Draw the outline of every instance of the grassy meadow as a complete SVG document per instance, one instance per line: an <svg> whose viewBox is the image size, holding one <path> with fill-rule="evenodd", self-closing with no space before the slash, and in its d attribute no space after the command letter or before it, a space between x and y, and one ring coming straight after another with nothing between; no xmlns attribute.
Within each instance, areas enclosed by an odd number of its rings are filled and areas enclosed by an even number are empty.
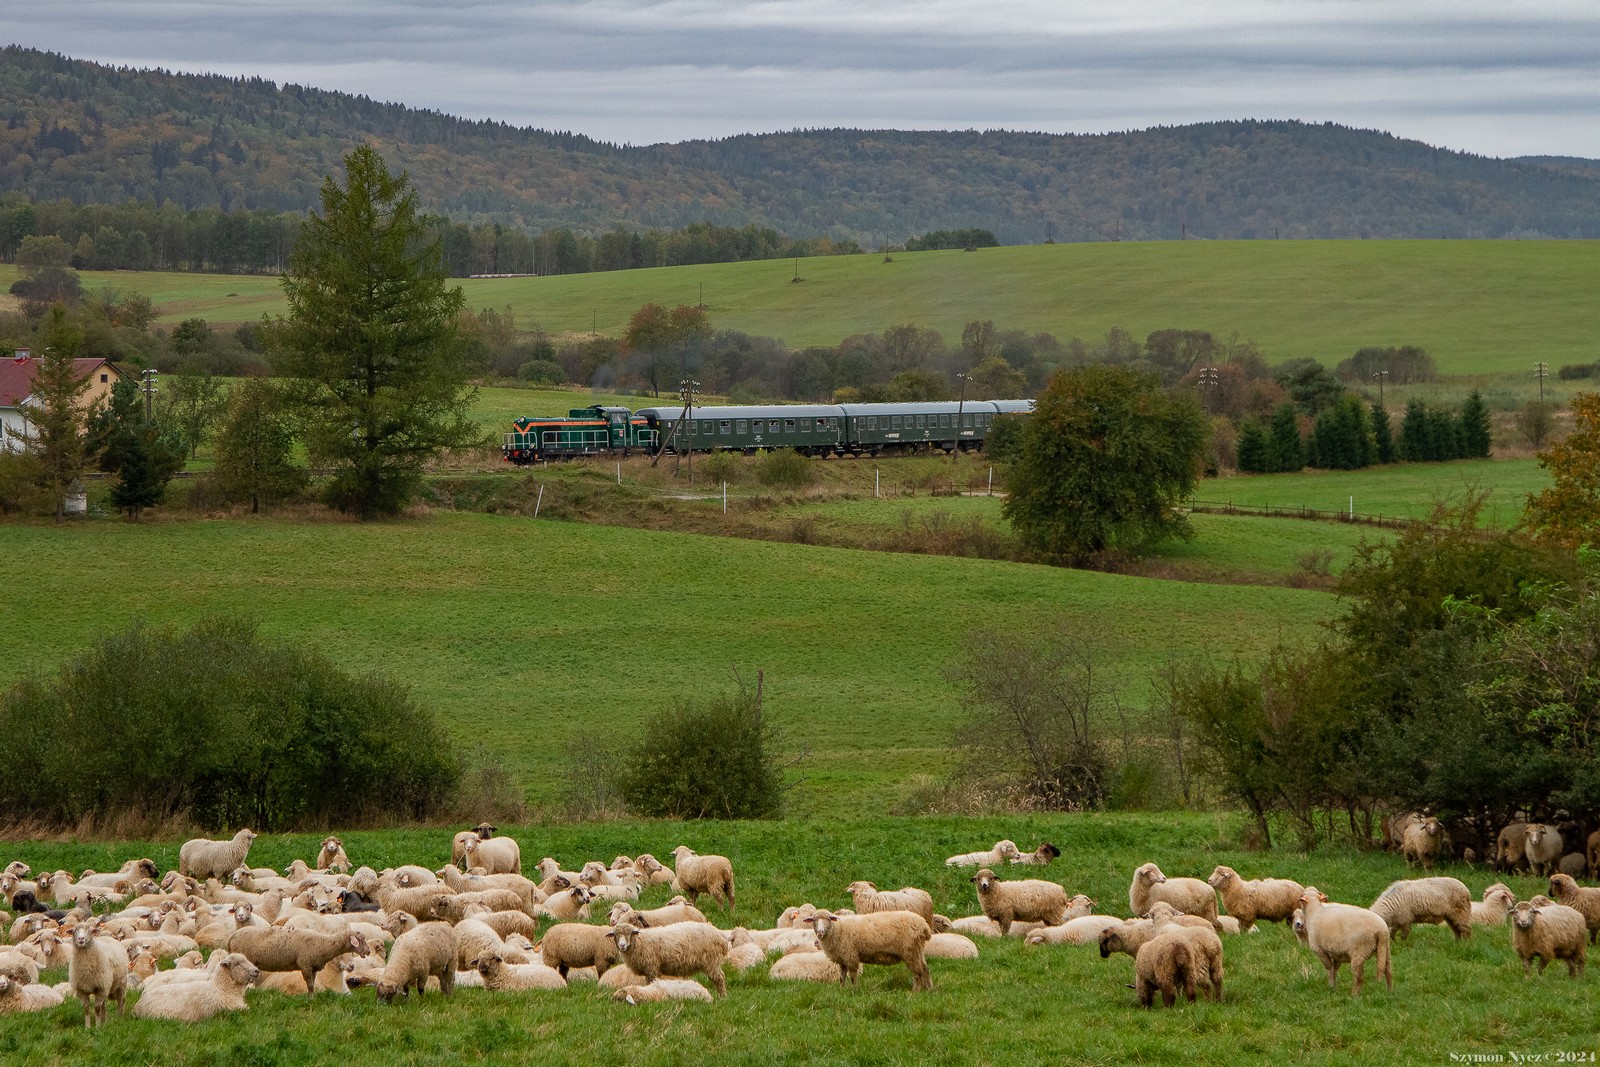
<svg viewBox="0 0 1600 1067"><path fill-rule="evenodd" d="M160 1062L271 1065L340 1065L381 1055L417 1065L457 1064L466 1059L563 1064L621 1062L648 1067L700 1062L801 1064L1272 1063L1319 1065L1452 1062L1451 1055L1593 1054L1600 1046L1593 1015L1595 974L1574 983L1561 965L1525 980L1504 927L1481 928L1460 944L1443 927L1423 926L1394 948L1394 990L1371 980L1359 1001L1351 999L1348 967L1330 991L1320 964L1281 924L1224 940L1226 974L1224 1001L1144 1011L1129 988L1133 963L1121 954L1102 960L1094 946L1026 947L1016 939L980 940L978 961L930 960L934 990L913 994L904 967L866 967L857 989L772 981L762 968L729 977L729 998L715 1004L625 1006L585 983L557 992L496 994L469 988L384 1007L369 989L312 1002L258 990L249 994L250 1011L191 1025L113 1017L101 1032L85 1032L76 1000L36 1017L0 1016L0 1055L37 1067ZM1203 877L1224 862L1249 877L1274 875L1317 885L1336 900L1366 904L1406 869L1395 856L1328 849L1311 854L1241 852L1230 819L1203 814L1055 815L999 819L847 817L784 824L626 822L506 827L521 842L525 864L550 854L568 865L648 850L662 856L680 843L730 856L737 872L737 914L707 908L713 923L767 927L789 903L846 906L845 886L854 878L927 888L938 911L957 917L979 910L967 870L945 869L942 857L1011 837L1026 848L1047 839L1062 847L1063 858L1037 874L1094 897L1102 914L1127 914L1127 882L1135 866L1154 859L1169 873ZM37 869L112 868L124 858L149 855L165 870L176 858L176 842L130 842L112 846L65 843L0 844L0 862L21 858ZM357 864L445 863L448 830L345 833L346 848ZM318 835L263 835L250 854L252 864L278 867L315 853ZM1491 870L1455 868L1476 895L1498 877ZM1508 879L1521 898L1540 890L1538 880ZM652 907L671 891L658 886L642 902Z"/></svg>

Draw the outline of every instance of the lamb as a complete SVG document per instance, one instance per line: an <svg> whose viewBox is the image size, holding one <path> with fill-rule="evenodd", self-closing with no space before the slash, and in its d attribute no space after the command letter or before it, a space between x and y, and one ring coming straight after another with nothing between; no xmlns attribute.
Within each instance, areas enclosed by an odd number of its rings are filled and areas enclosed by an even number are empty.
<svg viewBox="0 0 1600 1067"><path fill-rule="evenodd" d="M440 922L424 922L397 937L378 983L376 992L379 1000L386 1003L392 1001L396 995L409 996L410 988L415 987L420 998L429 977L438 978L441 993L447 997L453 990L456 976L457 940L454 930L449 924Z"/></svg>
<svg viewBox="0 0 1600 1067"><path fill-rule="evenodd" d="M699 1001L710 1002L714 999L707 990L696 981L685 979L663 979L644 985L632 985L617 989L612 998L633 1005L649 1002L680 1001Z"/></svg>
<svg viewBox="0 0 1600 1067"><path fill-rule="evenodd" d="M1158 901L1167 901L1179 912L1204 917L1219 927L1216 894L1207 882L1194 878L1168 878L1155 863L1146 863L1135 871L1129 890L1130 911L1135 916L1142 916Z"/></svg>
<svg viewBox="0 0 1600 1067"><path fill-rule="evenodd" d="M979 959L979 952L975 943L969 938L953 932L934 933L924 947L924 959Z"/></svg>
<svg viewBox="0 0 1600 1067"><path fill-rule="evenodd" d="M1012 923L1020 921L1042 922L1048 925L1060 925L1065 919L1068 901L1064 888L1057 883L1031 879L1003 882L998 880L991 869L984 867L970 880L975 884L980 905L985 915L998 923L1002 937L1009 933Z"/></svg>
<svg viewBox="0 0 1600 1067"><path fill-rule="evenodd" d="M734 876L731 861L724 856L712 855L700 856L687 846L679 845L672 853L675 863L675 876L672 884L676 892L688 894L690 904L697 904L699 893L707 893L721 905L731 911L735 903Z"/></svg>
<svg viewBox="0 0 1600 1067"><path fill-rule="evenodd" d="M313 995L314 977L316 972L341 955L352 952L358 956L365 956L371 953L367 941L360 933L349 931L338 935L305 930L289 930L274 927L266 929L242 929L230 936L227 946L230 952L242 954L264 972L299 971L308 992L308 999Z"/></svg>
<svg viewBox="0 0 1600 1067"><path fill-rule="evenodd" d="M1037 865L1048 865L1061 855L1060 849L1050 843L1046 842L1040 844L1035 850L1010 859L1010 863L1014 864Z"/></svg>
<svg viewBox="0 0 1600 1067"><path fill-rule="evenodd" d="M619 958L648 982L663 977L688 977L696 973L704 973L713 983L719 996L726 996L726 983L721 969L730 949L720 931L708 923L677 923L662 929L643 929L625 922L611 928L607 935L614 940Z"/></svg>
<svg viewBox="0 0 1600 1067"><path fill-rule="evenodd" d="M516 964L508 962L504 949L495 949L473 960L473 967L482 978L484 988L493 991L555 990L568 987L566 977L543 963Z"/></svg>
<svg viewBox="0 0 1600 1067"><path fill-rule="evenodd" d="M252 843L257 835L248 829L241 829L228 841L217 841L201 838L188 840L180 847L178 873L200 879L225 877L244 863Z"/></svg>
<svg viewBox="0 0 1600 1067"><path fill-rule="evenodd" d="M1543 973L1549 963L1557 959L1566 960L1571 978L1582 978L1586 962L1586 924L1583 914L1570 907L1559 904L1536 906L1530 901L1518 903L1511 914L1513 948L1523 963L1525 975L1529 974L1531 961L1536 957L1540 959L1539 974Z"/></svg>
<svg viewBox="0 0 1600 1067"><path fill-rule="evenodd" d="M521 874L520 848L514 839L502 837L485 840L474 833L467 836L463 844L466 868L481 867L489 874Z"/></svg>
<svg viewBox="0 0 1600 1067"><path fill-rule="evenodd" d="M538 947L541 958L546 966L554 968L564 980L572 968L594 967L598 977L602 975L619 961L616 943L605 928L578 923L559 923L550 927Z"/></svg>
<svg viewBox="0 0 1600 1067"><path fill-rule="evenodd" d="M670 903L654 909L639 911L626 902L619 902L612 907L608 915L608 922L613 926L625 921L641 927L656 928L682 922L707 922L706 916L697 908L687 903Z"/></svg>
<svg viewBox="0 0 1600 1067"><path fill-rule="evenodd" d="M1482 901L1472 903L1471 908L1471 921L1474 925L1497 926L1504 925L1508 914L1517 902L1514 894L1505 884L1497 883L1485 889Z"/></svg>
<svg viewBox="0 0 1600 1067"><path fill-rule="evenodd" d="M559 921L587 920L590 913L590 895L588 889L580 885L576 885L569 889L549 897L542 903L534 906L535 915L553 918Z"/></svg>
<svg viewBox="0 0 1600 1067"><path fill-rule="evenodd" d="M1175 932L1154 938L1139 948L1135 960L1135 990L1141 1004L1147 1008L1152 1006L1155 992L1160 991L1164 1006L1170 1007L1175 1004L1178 988L1182 989L1192 1003L1196 999L1197 977L1197 962L1194 958L1194 950L1182 936Z"/></svg>
<svg viewBox="0 0 1600 1067"><path fill-rule="evenodd" d="M1600 932L1600 888L1580 888L1574 879L1566 874L1556 874L1551 877L1549 885L1550 896L1560 903L1574 909L1583 915L1589 934L1589 943L1594 944Z"/></svg>
<svg viewBox="0 0 1600 1067"><path fill-rule="evenodd" d="M1551 874L1562 853L1564 845L1561 833L1556 827L1541 823L1529 823L1524 829L1524 855L1532 872L1544 878Z"/></svg>
<svg viewBox="0 0 1600 1067"><path fill-rule="evenodd" d="M100 925L99 919L75 925L72 933L68 980L72 991L83 1004L85 1027L105 1024L107 999L116 1001L119 1016L123 1013L127 991L128 961L127 953L120 943L95 936Z"/></svg>
<svg viewBox="0 0 1600 1067"><path fill-rule="evenodd" d="M1326 903L1326 895L1311 885L1301 897L1300 905L1307 947L1322 961L1327 972L1330 988L1335 988L1339 966L1348 960L1354 975L1352 997L1360 994L1364 978L1365 962L1370 957L1376 957L1376 973L1384 978L1388 988L1392 989L1393 978L1390 954L1390 934L1388 924L1383 917L1370 910L1348 905Z"/></svg>
<svg viewBox="0 0 1600 1067"><path fill-rule="evenodd" d="M786 955L774 962L769 971L769 978L776 981L807 981L839 984L842 980L839 966L824 953L820 951L797 952Z"/></svg>
<svg viewBox="0 0 1600 1067"><path fill-rule="evenodd" d="M1241 931L1249 930L1258 919L1264 921L1289 921L1304 887L1297 882L1286 879L1262 879L1246 881L1231 867L1218 865L1206 882L1221 894L1223 904L1229 915L1237 919Z"/></svg>
<svg viewBox="0 0 1600 1067"><path fill-rule="evenodd" d="M1022 855L1015 842L1008 840L999 840L990 850L954 855L945 859L945 865L953 867L970 866L987 867L992 868L1006 863L1019 861Z"/></svg>
<svg viewBox="0 0 1600 1067"><path fill-rule="evenodd" d="M157 1018L193 1022L209 1018L222 1012L248 1010L244 991L260 978L260 970L240 953L228 953L210 975L208 980L163 984L147 988L131 1011L135 1018Z"/></svg>
<svg viewBox="0 0 1600 1067"><path fill-rule="evenodd" d="M1100 936L1105 930L1122 925L1123 919L1111 916L1088 915L1070 919L1063 924L1041 928L1031 931L1024 940L1026 945L1080 945L1098 942Z"/></svg>
<svg viewBox="0 0 1600 1067"><path fill-rule="evenodd" d="M357 968L357 958L352 954L342 954L317 972L312 987L308 990L300 973L295 971L277 972L265 975L257 984L257 988L295 996L304 994L312 995L316 992L329 992L341 995L350 995L348 980Z"/></svg>
<svg viewBox="0 0 1600 1067"><path fill-rule="evenodd" d="M48 1010L64 1003L64 995L52 987L21 983L5 974L0 974L0 1015Z"/></svg>
<svg viewBox="0 0 1600 1067"><path fill-rule="evenodd" d="M321 843L314 867L315 869L336 872L348 872L351 868L350 862L340 839L334 836L329 836Z"/></svg>
<svg viewBox="0 0 1600 1067"><path fill-rule="evenodd" d="M897 891L879 891L871 881L854 881L846 890L852 897L856 912L862 914L901 910L914 912L931 924L934 915L931 895L925 891L914 887L905 887Z"/></svg>
<svg viewBox="0 0 1600 1067"><path fill-rule="evenodd" d="M1386 888L1369 909L1384 919L1391 931L1402 939L1408 938L1411 926L1415 924L1446 924L1454 933L1457 941L1471 937L1471 894L1463 883L1453 877L1431 877L1396 881Z"/></svg>
<svg viewBox="0 0 1600 1067"><path fill-rule="evenodd" d="M1409 824L1404 831L1401 843L1401 852L1408 866L1415 860L1426 870L1432 869L1435 859L1443 852L1447 837L1437 817L1429 816Z"/></svg>
<svg viewBox="0 0 1600 1067"><path fill-rule="evenodd" d="M846 979L856 985L862 964L891 965L903 962L912 973L914 990L931 990L933 986L925 958L925 947L933 935L928 923L919 915L909 912L881 912L865 915L839 915L821 909L810 921L824 954L838 965L841 983Z"/></svg>

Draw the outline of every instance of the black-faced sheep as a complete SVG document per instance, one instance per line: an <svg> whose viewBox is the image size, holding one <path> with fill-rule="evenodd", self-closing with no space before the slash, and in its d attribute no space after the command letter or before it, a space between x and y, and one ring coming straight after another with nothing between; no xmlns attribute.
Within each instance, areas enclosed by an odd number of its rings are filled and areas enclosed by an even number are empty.
<svg viewBox="0 0 1600 1067"><path fill-rule="evenodd" d="M1040 844L1035 850L1010 859L1010 863L1014 864L1035 865L1048 865L1061 855L1060 849L1048 842Z"/></svg>
<svg viewBox="0 0 1600 1067"><path fill-rule="evenodd" d="M1012 840L1000 840L989 850L972 852L950 856L945 861L946 866L956 867L967 866L987 867L991 868L1019 860L1022 855L1017 845Z"/></svg>
<svg viewBox="0 0 1600 1067"><path fill-rule="evenodd" d="M1237 920L1241 931L1248 931L1257 920L1289 922L1304 888L1300 883L1286 879L1261 879L1245 881L1232 867L1218 865L1208 879L1207 883L1219 892L1228 914Z"/></svg>
<svg viewBox="0 0 1600 1067"><path fill-rule="evenodd" d="M248 829L240 829L230 840L220 841L202 838L190 839L180 846L178 872L198 879L225 878L244 863L252 843L257 835Z"/></svg>
<svg viewBox="0 0 1600 1067"><path fill-rule="evenodd" d="M1435 859L1444 852L1447 838L1442 825L1436 817L1428 816L1412 823L1406 827L1401 843L1401 852L1409 868L1415 860L1425 869L1432 869Z"/></svg>
<svg viewBox="0 0 1600 1067"><path fill-rule="evenodd" d="M611 928L607 935L612 938L622 961L648 982L663 977L686 978L701 972L713 981L719 996L726 996L726 982L721 969L730 949L720 930L706 923L678 923L659 929L643 929L625 922Z"/></svg>
<svg viewBox="0 0 1600 1067"><path fill-rule="evenodd" d="M847 891L852 897L856 913L863 914L891 911L912 911L931 924L933 916L932 896L921 888L905 887L896 891L879 891L871 881L858 881L849 884Z"/></svg>
<svg viewBox="0 0 1600 1067"><path fill-rule="evenodd" d="M1369 909L1384 919L1392 933L1403 939L1408 938L1411 926L1419 924L1437 924L1449 926L1458 941L1471 937L1471 895L1465 884L1453 877L1435 877L1396 881L1386 888Z"/></svg>
<svg viewBox="0 0 1600 1067"><path fill-rule="evenodd" d="M132 1015L137 1018L156 1018L192 1022L199 1021L227 1011L249 1010L245 998L245 990L260 978L260 970L240 953L227 953L209 973L205 980L163 984L145 989L132 1009Z"/></svg>
<svg viewBox="0 0 1600 1067"><path fill-rule="evenodd" d="M1549 885L1550 896L1560 903L1576 910L1583 916L1589 933L1589 943L1594 944L1600 932L1600 888L1579 887L1573 877L1565 874L1556 874L1551 877Z"/></svg>
<svg viewBox="0 0 1600 1067"><path fill-rule="evenodd" d="M1171 904L1177 911L1206 918L1217 926L1217 900L1215 891L1208 883L1199 879L1183 877L1169 878L1153 863L1147 863L1136 869L1130 884L1129 897L1131 915L1144 916L1157 901L1165 901Z"/></svg>
<svg viewBox="0 0 1600 1067"><path fill-rule="evenodd" d="M1052 926L1064 923L1069 903L1065 890L1061 885L1044 880L1028 879L1005 882L999 880L990 868L982 868L971 879L976 888L978 899L985 916L998 923L1002 937L1009 933L1011 925L1016 922L1037 922Z"/></svg>
<svg viewBox="0 0 1600 1067"><path fill-rule="evenodd" d="M457 942L453 928L447 923L426 921L398 936L377 985L377 998L386 1003L398 995L409 995L409 989L414 987L420 997L429 978L437 978L441 992L447 996L453 991L456 976Z"/></svg>
<svg viewBox="0 0 1600 1067"><path fill-rule="evenodd" d="M1540 959L1539 973L1543 973L1549 963L1557 959L1566 960L1571 978L1582 978L1586 962L1586 925L1583 915L1574 909L1560 904L1535 905L1530 901L1518 903L1510 915L1513 948L1523 963L1525 975L1529 973L1531 960Z"/></svg>
<svg viewBox="0 0 1600 1067"><path fill-rule="evenodd" d="M108 1000L115 1001L119 1016L123 1013L127 990L128 962L127 952L120 942L95 936L101 924L98 920L91 920L74 926L70 944L68 981L73 992L83 1004L85 1027L105 1024Z"/></svg>
<svg viewBox="0 0 1600 1067"><path fill-rule="evenodd" d="M1170 1007L1175 1004L1178 991L1182 990L1192 1003L1196 998L1197 984L1197 962L1193 958L1193 950L1187 940L1175 932L1154 938L1139 948L1135 960L1135 991L1141 1004L1147 1008L1152 1006L1155 992L1160 991L1164 1005Z"/></svg>
<svg viewBox="0 0 1600 1067"><path fill-rule="evenodd" d="M1322 962L1327 972L1330 989L1336 986L1338 969L1347 961L1353 972L1352 996L1359 996L1364 980L1365 961L1369 958L1376 958L1376 974L1384 978L1388 988L1392 989L1393 978L1390 951L1390 930L1384 919L1371 910L1349 905L1327 903L1326 896L1313 886L1307 888L1300 901L1306 945Z"/></svg>
<svg viewBox="0 0 1600 1067"><path fill-rule="evenodd" d="M715 855L698 855L687 846L679 846L673 850L675 875L673 885L676 891L688 895L690 904L697 904L699 893L706 893L724 907L731 910L735 903L734 875L731 862L727 857Z"/></svg>
<svg viewBox="0 0 1600 1067"><path fill-rule="evenodd" d="M867 915L838 915L822 909L809 920L824 954L838 965L841 982L846 979L856 985L862 964L883 965L905 964L913 976L913 990L932 990L932 983L925 957L925 947L933 934L929 925L919 914L903 911L880 912Z"/></svg>

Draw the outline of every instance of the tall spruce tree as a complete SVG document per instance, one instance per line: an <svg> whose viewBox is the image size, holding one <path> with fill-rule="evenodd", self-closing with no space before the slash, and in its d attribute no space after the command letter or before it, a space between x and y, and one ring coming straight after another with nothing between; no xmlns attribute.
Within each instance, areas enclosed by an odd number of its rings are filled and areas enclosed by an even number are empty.
<svg viewBox="0 0 1600 1067"><path fill-rule="evenodd" d="M1247 473L1267 473L1271 471L1272 449L1265 429L1257 418L1251 417L1245 419L1241 426L1236 448L1238 470Z"/></svg>
<svg viewBox="0 0 1600 1067"><path fill-rule="evenodd" d="M1479 391L1473 390L1463 405L1460 415L1460 453L1463 458L1486 458L1490 455L1492 444L1492 421L1487 405Z"/></svg>
<svg viewBox="0 0 1600 1067"><path fill-rule="evenodd" d="M1300 434L1298 406L1291 402L1286 402L1278 407L1273 416L1270 431L1271 470L1281 472L1303 470L1305 448Z"/></svg>
<svg viewBox="0 0 1600 1067"><path fill-rule="evenodd" d="M295 380L306 447L314 464L334 468L327 494L333 504L368 519L399 511L416 494L424 464L445 449L481 445L482 435L468 414L476 394L468 379L475 369L473 349L460 338L456 322L465 305L462 289L447 285L438 238L430 239L406 174L392 175L375 149L364 145L345 156L346 182L324 181L321 214L308 218L282 283L290 310L271 330L276 369Z"/></svg>
<svg viewBox="0 0 1600 1067"><path fill-rule="evenodd" d="M137 520L144 509L160 502L172 477L183 465L183 446L176 434L166 432L147 415L135 378L125 376L113 386L110 405L96 414L91 423L90 446L97 454L100 468L118 478L109 495L113 505L127 512L130 518Z"/></svg>
<svg viewBox="0 0 1600 1067"><path fill-rule="evenodd" d="M1380 464L1393 463L1396 459L1395 448L1390 421L1386 407L1374 401L1369 416L1375 453L1375 461Z"/></svg>

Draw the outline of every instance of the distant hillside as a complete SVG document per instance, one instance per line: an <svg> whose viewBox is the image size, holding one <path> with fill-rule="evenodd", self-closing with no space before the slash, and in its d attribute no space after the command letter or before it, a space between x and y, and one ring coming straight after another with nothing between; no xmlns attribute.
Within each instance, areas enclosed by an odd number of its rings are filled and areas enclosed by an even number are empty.
<svg viewBox="0 0 1600 1067"><path fill-rule="evenodd" d="M1577 167L1490 159L1433 148L1378 132L1287 122L1240 121L1092 136L1014 133L812 130L643 147L614 146L576 135L470 121L360 97L268 81L120 69L11 46L0 65L0 191L87 204L151 198L191 208L298 210L314 205L320 183L354 144L367 139L410 173L429 209L466 222L494 222L540 230L563 225L587 231L682 226L702 219L724 225L765 225L792 236L826 235L881 246L930 230L982 227L1006 242L1283 237L1600 237L1600 174Z"/></svg>

